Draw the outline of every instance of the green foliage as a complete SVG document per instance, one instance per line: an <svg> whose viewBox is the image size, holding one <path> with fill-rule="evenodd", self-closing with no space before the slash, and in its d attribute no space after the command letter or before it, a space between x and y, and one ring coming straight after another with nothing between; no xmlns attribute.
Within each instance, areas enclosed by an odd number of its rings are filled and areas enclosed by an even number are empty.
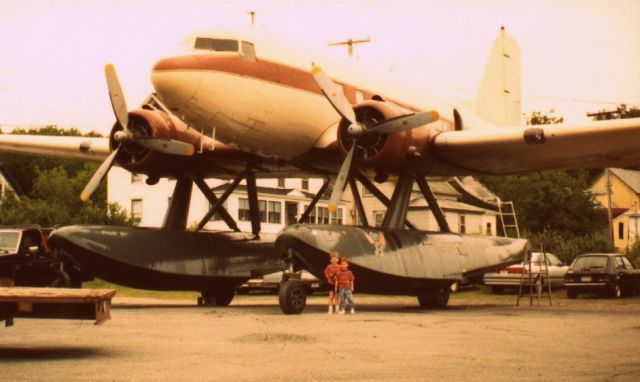
<svg viewBox="0 0 640 382"><path fill-rule="evenodd" d="M0 210L0 224L38 224L44 227L50 227L58 225L87 224L132 225L134 220L117 204L106 204L106 188L103 183L95 192L90 202L84 203L80 201L79 195L97 168L97 164L71 159L56 159L4 153L0 155L0 160L11 173L28 196L19 199L10 194L2 203ZM67 136L82 136L78 129L62 129L55 126L47 126L39 129L13 129L12 134ZM83 136L100 137L98 133L93 132Z"/></svg>
<svg viewBox="0 0 640 382"><path fill-rule="evenodd" d="M596 210L596 204L592 195L585 191L590 185L591 175L587 170L553 170L511 176L489 177L479 177L480 181L495 193L503 200L513 200L521 230L531 242L534 248L539 248L542 242L548 251L569 262L580 253L608 251L610 247L607 240L607 236L601 233L603 227L606 227L606 221ZM554 110L550 110L548 114L533 112L528 119L528 125L550 124L563 122L563 118L554 116Z"/></svg>
<svg viewBox="0 0 640 382"><path fill-rule="evenodd" d="M540 249L542 244L547 252L552 253L569 265L574 260L577 255L588 253L593 253L612 252L613 250L610 245L606 234L601 231L591 233L581 236L569 236L565 233L554 231L546 231L538 233L532 233L527 236L534 250Z"/></svg>
<svg viewBox="0 0 640 382"><path fill-rule="evenodd" d="M553 124L562 123L564 119L561 117L557 117L553 115L555 113L555 109L550 109L548 114L544 114L538 111L534 111L527 119L527 125L536 125Z"/></svg>
<svg viewBox="0 0 640 382"><path fill-rule="evenodd" d="M630 247L625 250L625 254L636 266L640 266L640 240L636 240Z"/></svg>
<svg viewBox="0 0 640 382"><path fill-rule="evenodd" d="M628 118L640 118L640 107L634 106L629 106L625 104L621 104L616 107L616 110L612 111L601 110L595 113L588 113L587 115L592 117L595 120L625 119Z"/></svg>
<svg viewBox="0 0 640 382"><path fill-rule="evenodd" d="M8 225L15 224L38 224L44 227L49 227L58 225L89 224L132 225L133 221L121 207L116 204L107 204L104 187L98 191L98 195L90 202L82 203L79 197L80 193L92 175L92 166L88 166L85 170L81 171L74 177L70 177L64 168L60 167L50 170L38 170L33 189L33 197L16 198L12 193L3 201L0 210L0 224Z"/></svg>
<svg viewBox="0 0 640 382"><path fill-rule="evenodd" d="M0 161L5 166L22 189L28 195L32 195L33 182L37 177L39 170L49 170L59 167L63 167L72 177L85 168L86 161L74 159L52 158L47 158L29 155L18 155L11 153L0 153ZM76 128L65 129L52 125L41 128L17 128L10 132L13 134L45 135L54 136L77 136L100 137L100 133L92 132L84 135ZM92 164L93 169L97 168L97 164Z"/></svg>

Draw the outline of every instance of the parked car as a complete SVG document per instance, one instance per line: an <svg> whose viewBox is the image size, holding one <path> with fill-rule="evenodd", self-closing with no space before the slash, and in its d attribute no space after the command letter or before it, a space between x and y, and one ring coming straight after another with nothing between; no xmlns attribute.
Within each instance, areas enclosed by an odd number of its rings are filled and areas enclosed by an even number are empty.
<svg viewBox="0 0 640 382"><path fill-rule="evenodd" d="M82 282L93 278L85 274L81 270L67 259L60 256L48 246L48 238L53 229L47 229L36 226L2 226L0 230L0 285L32 286L39 287L43 286L62 287L80 287Z"/></svg>
<svg viewBox="0 0 640 382"><path fill-rule="evenodd" d="M496 273L486 273L483 277L483 283L491 287L492 293L499 293L508 288L519 288L522 279L529 280L529 266L528 261L509 266ZM542 276L542 285L546 286L549 281L552 288L559 288L563 286L564 282L564 276L569 267L566 265L553 254L546 253L548 272L548 277ZM541 269L544 274L543 252L533 252L529 254L531 261L531 277L537 277L540 273Z"/></svg>
<svg viewBox="0 0 640 382"><path fill-rule="evenodd" d="M251 292L278 293L283 276L283 272L276 272L259 277L255 277L249 280L237 289L238 294L247 294ZM300 272L299 279L301 282L305 284L307 290L307 294L311 294L315 291L319 290L323 287L324 283L308 272L304 270Z"/></svg>
<svg viewBox="0 0 640 382"><path fill-rule="evenodd" d="M630 296L640 290L640 272L626 256L615 253L604 253L600 254L587 254L579 255L574 261L564 278L564 281L568 298L575 298L582 293L602 293L611 298L617 298L621 296Z"/></svg>

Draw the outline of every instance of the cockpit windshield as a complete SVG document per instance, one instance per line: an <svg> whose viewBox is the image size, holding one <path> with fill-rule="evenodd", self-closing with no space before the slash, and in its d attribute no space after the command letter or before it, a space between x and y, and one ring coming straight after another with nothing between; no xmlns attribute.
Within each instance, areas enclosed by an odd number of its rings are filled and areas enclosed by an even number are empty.
<svg viewBox="0 0 640 382"><path fill-rule="evenodd" d="M239 44L238 40L226 39L219 39L200 37L196 37L194 48L204 50L224 52L239 52Z"/></svg>

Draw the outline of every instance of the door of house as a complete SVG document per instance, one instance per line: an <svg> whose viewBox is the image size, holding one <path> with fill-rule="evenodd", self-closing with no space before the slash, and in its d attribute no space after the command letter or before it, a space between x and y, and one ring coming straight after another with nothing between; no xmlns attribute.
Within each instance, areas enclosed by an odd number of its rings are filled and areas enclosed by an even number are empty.
<svg viewBox="0 0 640 382"><path fill-rule="evenodd" d="M297 220L298 210L298 203L294 202L285 202L286 218L286 223L287 225L296 224Z"/></svg>

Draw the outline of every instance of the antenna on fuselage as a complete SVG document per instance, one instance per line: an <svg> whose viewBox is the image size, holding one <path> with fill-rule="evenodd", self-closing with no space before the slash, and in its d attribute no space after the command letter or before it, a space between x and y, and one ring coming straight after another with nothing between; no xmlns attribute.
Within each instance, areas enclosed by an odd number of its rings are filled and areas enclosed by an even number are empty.
<svg viewBox="0 0 640 382"><path fill-rule="evenodd" d="M356 40L350 39L344 41L338 42L330 42L329 41L328 46L341 46L346 45L348 50L348 53L349 57L353 57L353 45L356 44L367 43L371 41L369 37L365 38L367 39Z"/></svg>
<svg viewBox="0 0 640 382"><path fill-rule="evenodd" d="M252 26L254 26L255 20L255 16L256 12L254 11L248 11L247 14L250 15L251 25Z"/></svg>

